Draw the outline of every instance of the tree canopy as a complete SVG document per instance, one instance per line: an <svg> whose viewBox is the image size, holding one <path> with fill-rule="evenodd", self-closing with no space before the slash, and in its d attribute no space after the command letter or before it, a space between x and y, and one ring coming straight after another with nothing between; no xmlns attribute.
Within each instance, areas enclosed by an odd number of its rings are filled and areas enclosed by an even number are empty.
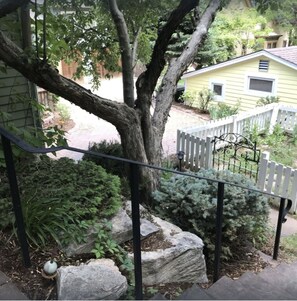
<svg viewBox="0 0 297 301"><path fill-rule="evenodd" d="M131 159L157 165L161 165L162 151L162 139L179 78L194 59L204 41L217 13L228 1L220 0L174 0L169 2L165 0L72 0L67 1L47 0L36 14L38 18L35 23L37 32L36 47L25 51L21 49L0 30L0 60L17 70L27 78L39 86L68 100L89 112L113 124L119 132L125 156ZM52 62L57 62L60 58L76 60L81 63L80 68L81 73L96 72L97 64L103 62L105 67L111 71L121 68L123 80L123 104L99 96L59 74ZM178 55L174 56L168 55L169 46L173 39L179 39L178 32L184 23L190 21L192 29ZM158 175L154 174L146 169L141 169L141 178L145 198L155 189L158 182ZM137 56L146 62L146 69L136 80L136 99L134 95L134 78L133 69ZM30 1L13 0L14 7L8 0L0 0L0 6L8 12ZM152 110L152 95L162 74L154 105ZM93 79L99 80L98 74Z"/></svg>
<svg viewBox="0 0 297 301"><path fill-rule="evenodd" d="M297 2L294 0L284 0L279 2L279 5L275 9L269 8L265 13L268 19L272 21L273 23L289 33L289 41L290 45L297 45Z"/></svg>

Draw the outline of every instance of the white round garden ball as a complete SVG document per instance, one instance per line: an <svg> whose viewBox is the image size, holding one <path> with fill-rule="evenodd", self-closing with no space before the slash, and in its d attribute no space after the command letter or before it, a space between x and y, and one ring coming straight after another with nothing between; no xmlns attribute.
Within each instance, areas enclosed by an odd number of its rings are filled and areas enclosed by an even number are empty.
<svg viewBox="0 0 297 301"><path fill-rule="evenodd" d="M48 261L44 264L44 268L43 268L45 273L49 275L54 274L57 270L57 264L54 260L50 260Z"/></svg>

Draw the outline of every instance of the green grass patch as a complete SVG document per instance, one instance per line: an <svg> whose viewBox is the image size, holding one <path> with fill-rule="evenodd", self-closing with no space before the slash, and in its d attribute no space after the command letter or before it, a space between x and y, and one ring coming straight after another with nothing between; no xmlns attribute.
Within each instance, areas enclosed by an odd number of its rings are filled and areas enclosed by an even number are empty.
<svg viewBox="0 0 297 301"><path fill-rule="evenodd" d="M281 240L281 250L285 253L290 257L294 257L297 258L297 233L286 237L282 237Z"/></svg>

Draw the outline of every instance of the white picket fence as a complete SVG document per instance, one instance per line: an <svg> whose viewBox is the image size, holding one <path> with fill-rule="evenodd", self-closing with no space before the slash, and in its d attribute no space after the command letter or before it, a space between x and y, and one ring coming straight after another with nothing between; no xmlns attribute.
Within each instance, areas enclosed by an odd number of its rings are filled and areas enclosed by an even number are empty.
<svg viewBox="0 0 297 301"><path fill-rule="evenodd" d="M263 131L267 129L271 132L276 124L278 124L285 130L289 132L293 130L295 124L297 124L297 108L279 104L269 104L269 105L258 107L250 111L217 120L212 120L200 125L193 127L181 129L180 133L184 132L185 133L201 139L205 139L208 137L220 136L227 133L236 133L241 135L245 135L249 131L256 125L258 131Z"/></svg>
<svg viewBox="0 0 297 301"><path fill-rule="evenodd" d="M263 131L267 129L271 132L276 124L279 124L283 130L289 132L293 131L294 127L297 123L297 108L279 104L272 104L261 107L257 107L252 111L242 113L225 118L213 121L209 121L202 125L184 129L177 131L177 152L182 150L185 154L184 159L184 166L196 171L201 168L213 168L212 158L213 154L213 148L212 141L215 136L219 137L224 134L231 133L236 133L245 136L245 134L256 125L258 131ZM293 207L292 209L295 213L297 205L297 171L289 167L270 161L266 153L266 157L262 157L259 168L258 185L259 189L287 198L290 198L293 202Z"/></svg>
<svg viewBox="0 0 297 301"><path fill-rule="evenodd" d="M269 160L269 152L263 152L261 156L257 186L260 190L285 198L289 198L293 204L290 212L296 212L297 202L297 170Z"/></svg>
<svg viewBox="0 0 297 301"><path fill-rule="evenodd" d="M212 146L211 137L206 137L206 139L202 139L194 136L188 133L182 132L178 130L177 133L177 151L183 151L185 155L184 156L184 162L185 167L190 169L194 171L198 171L201 167L207 169L212 168Z"/></svg>

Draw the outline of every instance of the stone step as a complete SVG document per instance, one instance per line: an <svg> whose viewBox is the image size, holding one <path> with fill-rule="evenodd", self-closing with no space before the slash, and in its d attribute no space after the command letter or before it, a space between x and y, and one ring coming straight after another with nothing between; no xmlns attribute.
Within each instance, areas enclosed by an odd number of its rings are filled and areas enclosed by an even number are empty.
<svg viewBox="0 0 297 301"><path fill-rule="evenodd" d="M167 300L161 293L157 293L156 295L149 299L152 300Z"/></svg>
<svg viewBox="0 0 297 301"><path fill-rule="evenodd" d="M197 285L193 285L192 287L183 292L180 296L175 299L178 300L211 300L212 298L205 292L208 291L204 289Z"/></svg>
<svg viewBox="0 0 297 301"><path fill-rule="evenodd" d="M240 284L245 287L245 294L241 295L239 299L247 299L268 300L266 299L275 300L286 299L290 300L295 299L293 295L279 287L276 290L276 286L270 283L268 277L267 280L260 277L256 274L252 272L246 272L235 282Z"/></svg>
<svg viewBox="0 0 297 301"><path fill-rule="evenodd" d="M245 287L230 278L226 276L223 276L207 290L207 294L208 294L213 298L211 299L232 300L236 300L240 299L237 297L242 296L245 290Z"/></svg>
<svg viewBox="0 0 297 301"><path fill-rule="evenodd" d="M28 300L28 299L11 281L4 273L0 272L0 300Z"/></svg>
<svg viewBox="0 0 297 301"><path fill-rule="evenodd" d="M257 275L263 280L268 281L269 281L270 284L283 290L294 296L296 300L297 296L297 263L291 264L286 264L282 263L272 271L271 269L266 269Z"/></svg>
<svg viewBox="0 0 297 301"><path fill-rule="evenodd" d="M275 268L269 267L257 274L250 272L246 272L238 280L233 280L226 276L221 278L208 289L203 289L199 286L195 285L181 294L178 298L180 300L244 300L297 300L297 263L289 264L282 263Z"/></svg>

